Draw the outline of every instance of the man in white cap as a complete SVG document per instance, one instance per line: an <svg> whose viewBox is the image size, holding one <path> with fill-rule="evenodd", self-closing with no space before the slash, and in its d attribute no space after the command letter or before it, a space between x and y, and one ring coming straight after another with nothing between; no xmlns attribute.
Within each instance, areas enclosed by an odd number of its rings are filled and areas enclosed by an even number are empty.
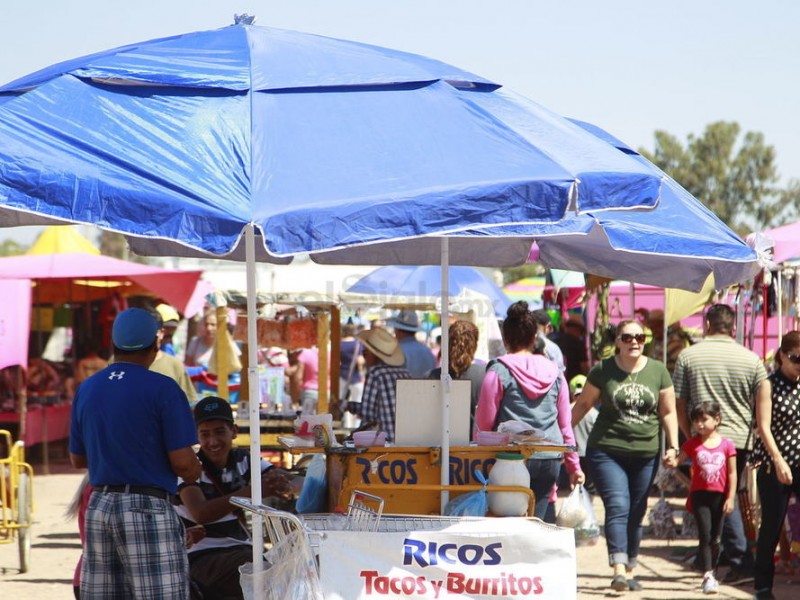
<svg viewBox="0 0 800 600"><path fill-rule="evenodd" d="M364 346L364 358L367 368L367 377L360 407L362 424L377 422L382 430L386 432L388 441L394 440L395 426L396 380L411 378L410 373L403 367L404 357L397 339L384 329L375 328L358 333L358 338Z"/></svg>
<svg viewBox="0 0 800 600"><path fill-rule="evenodd" d="M86 379L77 390L72 406L69 450L73 467L89 469L90 482L94 489L85 515L86 537L81 575L80 597L102 600L110 598L154 598L184 600L189 599L189 579L183 527L171 504L171 498L176 493L178 476L187 481L195 481L203 470L192 448L199 440L186 396L174 380L148 369L158 353L159 322L151 312L136 307L120 312L114 321L111 334L116 362Z"/></svg>
<svg viewBox="0 0 800 600"><path fill-rule="evenodd" d="M419 326L417 312L404 309L387 321L387 326L394 328L395 336L399 343L404 357L405 366L412 378L419 379L426 378L432 369L436 368L436 360L430 348L417 340L415 334L423 329Z"/></svg>

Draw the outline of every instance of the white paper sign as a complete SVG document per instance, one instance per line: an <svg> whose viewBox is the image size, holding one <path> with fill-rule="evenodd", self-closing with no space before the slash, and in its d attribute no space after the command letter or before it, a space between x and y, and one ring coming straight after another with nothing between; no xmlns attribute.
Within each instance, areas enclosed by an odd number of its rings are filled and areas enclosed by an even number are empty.
<svg viewBox="0 0 800 600"><path fill-rule="evenodd" d="M503 599L536 598L558 600L574 600L577 594L576 557L573 531L518 518L495 518L459 524L444 531L423 531L395 533L334 531L326 532L320 548L320 576L326 600L425 599Z"/></svg>

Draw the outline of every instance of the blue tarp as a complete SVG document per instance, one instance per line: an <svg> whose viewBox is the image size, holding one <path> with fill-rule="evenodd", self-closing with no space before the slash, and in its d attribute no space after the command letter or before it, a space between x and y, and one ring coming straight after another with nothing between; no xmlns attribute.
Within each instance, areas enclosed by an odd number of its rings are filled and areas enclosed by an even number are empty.
<svg viewBox="0 0 800 600"><path fill-rule="evenodd" d="M210 254L228 254L237 244L245 223L255 222L272 257L463 230L474 226L555 222L571 211L653 208L659 199L661 177L559 116L480 77L435 60L367 45L263 27L235 26L136 44L55 65L0 88L6 102L0 105L0 204L35 214L94 224L140 237L166 239Z"/></svg>
<svg viewBox="0 0 800 600"><path fill-rule="evenodd" d="M293 255L309 251L316 262L348 264L440 264L442 234L451 238L449 261L457 265L508 266L524 262L536 240L542 261L551 266L672 287L698 289L711 271L720 286L746 279L758 268L755 253L693 197L638 154L594 125L570 121L481 77L428 58L357 43L268 28L239 25L127 46L55 65L0 87L0 225L31 225L59 221L89 223L127 234L133 251L145 255L222 255L243 261L242 230L249 222L256 224L259 261L290 262Z"/></svg>

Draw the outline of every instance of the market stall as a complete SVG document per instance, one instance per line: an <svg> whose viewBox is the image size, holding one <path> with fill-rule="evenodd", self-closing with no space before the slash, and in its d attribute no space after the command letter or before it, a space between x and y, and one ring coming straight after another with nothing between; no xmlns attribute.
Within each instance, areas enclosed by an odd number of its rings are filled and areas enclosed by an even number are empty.
<svg viewBox="0 0 800 600"><path fill-rule="evenodd" d="M61 361L71 358L54 349L48 361L42 358L49 343L56 341L54 332L70 331L58 339L60 348L75 347L82 339L91 337L101 345L103 335L109 335L112 318L127 297L140 296L165 299L189 317L202 306L203 288L198 285L202 271L174 271L99 255L89 242L70 227L50 227L45 229L32 247L31 254L0 258L0 290L9 301L3 304L4 320L9 326L3 328L0 367L18 365L28 372L24 374L26 391L9 397L0 407L0 425L9 427L29 446L44 443L43 453L47 469L48 443L68 438L71 391L75 384L71 374L71 360L59 369ZM90 309L96 305L102 305L96 314Z"/></svg>
<svg viewBox="0 0 800 600"><path fill-rule="evenodd" d="M5 117L0 124L0 186L9 190L5 216L16 225L48 218L92 223L102 213L102 226L127 233L138 254L214 254L247 261L250 390L256 389L255 259L288 263L296 254L313 253L315 261L351 264L442 264L442 295L446 298L449 263L499 267L523 263L536 240L546 263L609 276L629 271L632 278L657 284L671 277L696 290L713 270L720 284L747 278L755 269L755 256L741 241L676 184L634 152L621 152L601 138L488 80L437 61L379 48L240 24L215 31L166 38L154 45L176 57L168 73L153 73L150 42L100 53L16 82L23 100L40 93L48 108L14 98L3 104ZM146 110L149 136L134 129L119 137L119 115L139 114ZM110 73L118 86L88 85L72 71L89 67L99 79ZM204 50L212 43L227 50L225 76L219 79L219 55ZM450 401L445 373L439 407L446 424ZM170 85L186 86L177 111L174 97L163 92ZM446 425L441 434L442 464L450 465ZM254 537L254 565L261 567L260 531ZM261 503L260 480L253 474L253 502ZM175 159L155 164L148 158L154 151ZM3 171L4 156L14 154L14 172ZM105 159L123 151L132 160L122 163ZM258 407L250 405L250 421L258 427ZM447 328L443 332L443 364L447 364ZM103 196L83 192L103 185ZM104 58L116 57L112 75ZM75 152L72 145L93 148L93 152ZM182 219L164 219L165 212L182 215ZM255 464L260 449L250 444ZM307 159L312 145L318 161ZM209 121L208 114L231 116ZM435 145L437 153L418 152ZM574 591L574 570L568 586Z"/></svg>

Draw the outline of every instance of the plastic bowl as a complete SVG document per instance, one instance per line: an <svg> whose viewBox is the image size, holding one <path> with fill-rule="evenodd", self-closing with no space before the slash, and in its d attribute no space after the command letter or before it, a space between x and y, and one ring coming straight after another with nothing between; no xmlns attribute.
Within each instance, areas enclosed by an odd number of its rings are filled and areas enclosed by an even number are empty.
<svg viewBox="0 0 800 600"><path fill-rule="evenodd" d="M353 433L353 440L356 447L361 447L384 446L386 441L386 432L382 431L371 431L362 431Z"/></svg>
<svg viewBox="0 0 800 600"><path fill-rule="evenodd" d="M475 442L480 446L504 446L509 444L509 434L493 431L481 431L476 434Z"/></svg>

